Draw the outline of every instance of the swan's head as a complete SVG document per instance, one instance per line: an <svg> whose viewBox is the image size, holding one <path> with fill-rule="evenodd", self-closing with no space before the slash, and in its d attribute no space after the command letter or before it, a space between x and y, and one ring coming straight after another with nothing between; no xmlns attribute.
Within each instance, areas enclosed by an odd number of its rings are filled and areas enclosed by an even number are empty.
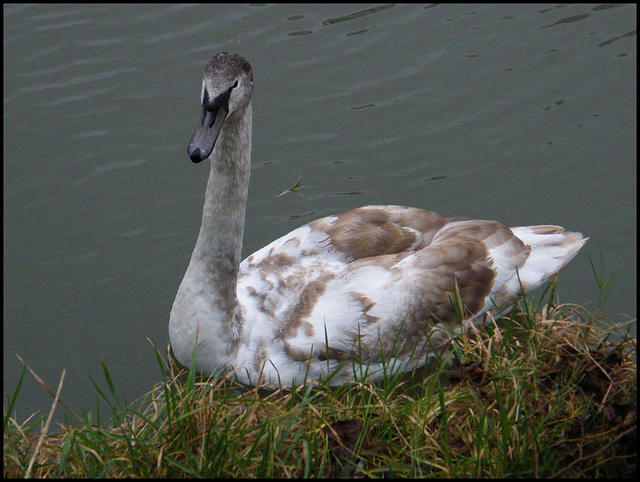
<svg viewBox="0 0 640 482"><path fill-rule="evenodd" d="M204 71L201 96L202 112L202 119L188 146L188 155L195 164L209 157L226 119L230 119L249 104L252 95L253 85L253 76L250 64L240 55L223 52L216 55L210 60Z"/></svg>

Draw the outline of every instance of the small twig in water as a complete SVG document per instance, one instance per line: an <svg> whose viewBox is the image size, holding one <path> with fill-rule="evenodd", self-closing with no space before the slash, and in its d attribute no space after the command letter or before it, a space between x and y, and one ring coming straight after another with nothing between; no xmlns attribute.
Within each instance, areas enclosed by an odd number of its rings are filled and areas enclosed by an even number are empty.
<svg viewBox="0 0 640 482"><path fill-rule="evenodd" d="M300 195L300 197L304 195L298 191L303 188L308 186L301 182L301 175L300 175L297 180L295 184L278 195L277 197L279 197L290 192L294 192Z"/></svg>

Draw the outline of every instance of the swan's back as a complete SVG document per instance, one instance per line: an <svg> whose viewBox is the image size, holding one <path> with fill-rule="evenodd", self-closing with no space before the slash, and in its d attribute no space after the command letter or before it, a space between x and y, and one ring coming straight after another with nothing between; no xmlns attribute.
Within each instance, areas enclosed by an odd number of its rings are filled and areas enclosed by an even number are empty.
<svg viewBox="0 0 640 482"><path fill-rule="evenodd" d="M444 345L451 335L472 321L481 320L487 312L499 314L510 308L521 292L535 289L572 259L586 240L578 233L570 233L557 226L535 226L510 229L496 222L443 217L435 213L401 206L368 206L314 221L293 231L253 254L241 263L238 290L244 319L253 320L245 365L256 367L265 382L324 378L337 370L330 382L339 384L360 375L353 370L365 371L368 379L381 378L390 364L402 370L421 365ZM461 306L464 320L459 320Z"/></svg>

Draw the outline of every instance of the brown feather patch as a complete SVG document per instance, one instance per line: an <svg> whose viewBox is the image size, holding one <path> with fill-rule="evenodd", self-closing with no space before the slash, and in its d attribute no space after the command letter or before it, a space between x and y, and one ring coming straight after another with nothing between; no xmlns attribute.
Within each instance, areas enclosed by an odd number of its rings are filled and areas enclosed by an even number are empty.
<svg viewBox="0 0 640 482"><path fill-rule="evenodd" d="M388 207L384 209L373 206L362 208L357 208L339 215L314 221L309 224L312 229L324 232L329 236L332 247L346 255L351 260L398 253L411 249L419 249L429 244L435 233L449 220L437 214L415 208L397 207Z"/></svg>

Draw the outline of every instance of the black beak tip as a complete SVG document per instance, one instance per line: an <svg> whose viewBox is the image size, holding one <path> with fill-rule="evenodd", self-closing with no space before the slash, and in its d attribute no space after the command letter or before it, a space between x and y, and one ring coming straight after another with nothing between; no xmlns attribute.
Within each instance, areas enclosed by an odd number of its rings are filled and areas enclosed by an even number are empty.
<svg viewBox="0 0 640 482"><path fill-rule="evenodd" d="M204 160L207 157L201 148L189 146L188 149L188 155L192 162L197 164Z"/></svg>

